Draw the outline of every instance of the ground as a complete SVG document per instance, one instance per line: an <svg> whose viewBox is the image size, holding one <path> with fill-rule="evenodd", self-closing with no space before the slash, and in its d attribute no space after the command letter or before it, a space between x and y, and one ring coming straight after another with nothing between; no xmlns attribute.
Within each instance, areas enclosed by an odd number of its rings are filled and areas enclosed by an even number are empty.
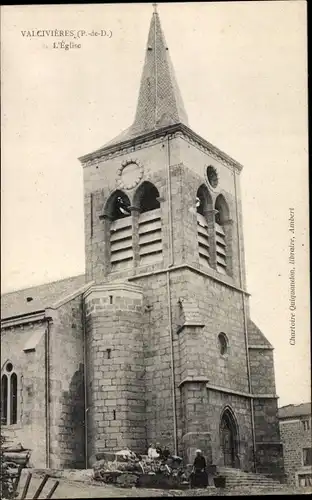
<svg viewBox="0 0 312 500"><path fill-rule="evenodd" d="M87 498L111 498L140 497L144 498L157 497L190 496L205 496L209 495L220 496L263 494L267 495L272 494L296 494L301 493L312 494L312 488L292 488L283 486L280 491L276 491L264 490L260 493L256 491L246 490L219 490L210 488L202 490L197 489L193 490L188 489L184 491L172 490L167 490L169 491L138 488L119 488L101 483L97 483L88 479L84 481L75 481L64 478L57 479L51 477L39 498L45 498L55 481L59 479L59 485L54 494L52 499ZM28 493L26 499L32 499L42 479L42 474L33 473L33 475ZM20 498L21 492L26 479L26 474L23 474L20 482L19 493Z"/></svg>

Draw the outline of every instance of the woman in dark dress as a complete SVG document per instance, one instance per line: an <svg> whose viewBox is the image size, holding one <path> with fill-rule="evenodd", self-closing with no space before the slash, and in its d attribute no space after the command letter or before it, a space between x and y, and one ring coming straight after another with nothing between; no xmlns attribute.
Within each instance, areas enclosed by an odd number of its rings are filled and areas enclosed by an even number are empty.
<svg viewBox="0 0 312 500"><path fill-rule="evenodd" d="M191 488L203 488L207 487L208 483L208 477L206 469L206 461L203 455L201 450L196 450L196 454L193 465L193 471L190 478L190 482Z"/></svg>

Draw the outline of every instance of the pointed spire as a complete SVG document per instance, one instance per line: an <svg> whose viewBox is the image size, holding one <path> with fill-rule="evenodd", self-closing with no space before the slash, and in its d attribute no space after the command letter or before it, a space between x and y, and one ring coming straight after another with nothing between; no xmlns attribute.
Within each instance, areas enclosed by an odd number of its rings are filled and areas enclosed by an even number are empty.
<svg viewBox="0 0 312 500"><path fill-rule="evenodd" d="M154 10L150 25L144 66L142 75L135 119L132 127L134 132L142 132L159 128L176 123L182 122L187 125L188 121L179 88L176 80L167 45L161 28L159 16L157 10L157 4L153 4Z"/></svg>
<svg viewBox="0 0 312 500"><path fill-rule="evenodd" d="M157 129L178 123L182 123L188 126L188 120L178 85L176 79L165 38L161 28L159 16L157 9L157 4L153 4L154 11L151 20L148 38L144 65L141 80L135 118L133 124L107 144L104 146L108 146Z"/></svg>

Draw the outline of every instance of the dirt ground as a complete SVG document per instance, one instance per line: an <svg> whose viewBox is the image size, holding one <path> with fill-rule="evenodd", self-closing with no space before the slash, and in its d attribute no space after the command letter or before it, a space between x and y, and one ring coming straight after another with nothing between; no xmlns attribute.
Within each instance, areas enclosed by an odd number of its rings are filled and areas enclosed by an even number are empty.
<svg viewBox="0 0 312 500"><path fill-rule="evenodd" d="M183 491L173 490L158 490L138 488L118 488L114 486L106 485L89 481L85 482L72 481L67 479L59 479L59 485L54 494L52 499L89 498L111 498L140 497L144 498L159 497L188 496L218 496L247 495L292 494L301 493L312 494L312 488L288 488L283 486L280 491L262 491L262 492L242 490L219 490L211 487L203 490L192 490L188 489ZM32 499L32 498L40 483L43 478L33 475L26 499ZM49 478L39 498L44 499L57 479L53 478ZM26 478L26 474L21 480L18 488L20 497Z"/></svg>

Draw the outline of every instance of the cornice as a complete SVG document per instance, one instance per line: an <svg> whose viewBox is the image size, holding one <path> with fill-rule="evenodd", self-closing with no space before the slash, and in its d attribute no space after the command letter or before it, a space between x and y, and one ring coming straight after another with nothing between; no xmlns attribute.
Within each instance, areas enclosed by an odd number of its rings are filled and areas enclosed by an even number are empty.
<svg viewBox="0 0 312 500"><path fill-rule="evenodd" d="M89 296L93 293L97 293L117 291L124 291L142 294L143 292L142 288L141 286L130 283L124 282L120 282L116 283L110 282L111 283L103 284L99 284L91 285L85 292L83 296L85 300Z"/></svg>
<svg viewBox="0 0 312 500"><path fill-rule="evenodd" d="M221 392L225 393L244 397L254 399L278 399L278 396L275 394L259 394L241 391L234 390L226 388L219 386L217 386L207 383L206 386L207 389L212 390L217 392Z"/></svg>
<svg viewBox="0 0 312 500"><path fill-rule="evenodd" d="M243 167L241 164L197 134L184 124L179 123L150 132L142 135L119 143L114 145L107 146L93 152L80 157L79 160L82 164L84 168L97 164L101 161L105 161L122 155L134 153L138 150L160 142L167 136L176 137L181 137L188 142L204 152L224 165L228 167L233 168L239 173Z"/></svg>
<svg viewBox="0 0 312 500"><path fill-rule="evenodd" d="M19 316L15 316L10 318L6 318L1 320L1 329L4 329L17 327L21 327L26 324L32 323L43 322L47 320L48 319L45 314L45 310L41 311L40 311L29 314Z"/></svg>
<svg viewBox="0 0 312 500"><path fill-rule="evenodd" d="M224 280L218 277L211 273L195 267L189 264L184 263L170 267L166 267L162 269L158 269L154 271L138 273L137 275L126 277L131 282L139 279L153 275L162 274L169 272L174 272L183 270L187 269L192 271L202 276L206 276L219 283L220 283L249 297L250 293L234 284Z"/></svg>

